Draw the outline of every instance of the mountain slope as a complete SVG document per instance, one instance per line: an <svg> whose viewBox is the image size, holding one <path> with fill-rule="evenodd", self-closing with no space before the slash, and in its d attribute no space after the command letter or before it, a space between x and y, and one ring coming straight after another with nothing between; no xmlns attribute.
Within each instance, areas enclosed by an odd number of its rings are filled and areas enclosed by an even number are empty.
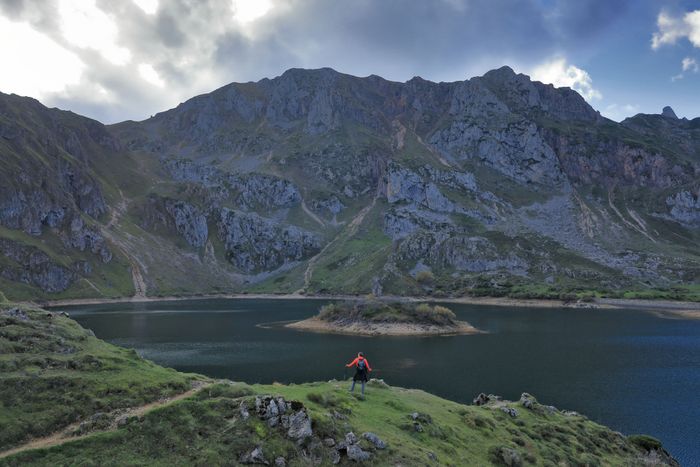
<svg viewBox="0 0 700 467"><path fill-rule="evenodd" d="M113 216L86 211L128 265L136 293L154 294L243 291L454 295L466 293L552 296L594 290L613 296L632 291L637 294L696 297L700 260L700 155L696 123L659 116L638 116L619 124L601 117L576 92L538 83L505 67L463 82L435 83L416 78L401 84L374 76L359 78L329 70L289 70L279 77L252 83L235 83L197 97L142 122L125 122L107 127L94 123L96 131L106 132L115 149L97 149L85 162L97 176L113 151L119 154L122 172L98 181L115 194L104 203ZM0 220L9 229L20 228L17 222ZM4 172L15 178L16 169L9 166Z"/></svg>

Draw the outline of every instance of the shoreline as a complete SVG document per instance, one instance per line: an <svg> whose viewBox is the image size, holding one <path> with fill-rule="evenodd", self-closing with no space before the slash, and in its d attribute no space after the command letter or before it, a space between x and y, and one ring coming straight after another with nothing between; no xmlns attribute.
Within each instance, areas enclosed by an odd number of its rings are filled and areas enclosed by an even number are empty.
<svg viewBox="0 0 700 467"><path fill-rule="evenodd" d="M400 337L404 336L421 337L467 335L479 334L484 332L463 321L455 321L455 326L450 327L409 323L377 323L359 320L349 324L339 324L322 320L316 316L284 325L287 328L305 332L313 332L318 333L348 335L368 337Z"/></svg>
<svg viewBox="0 0 700 467"><path fill-rule="evenodd" d="M598 298L591 302L573 302L556 299L526 299L502 297L432 297L428 296L416 297L387 296L377 297L382 300L417 302L452 303L472 305L502 306L516 308L539 307L543 308L616 309L631 309L649 312L666 317L682 317L692 319L700 319L700 302L693 302L661 300ZM44 307L54 307L130 303L140 303L197 300L226 299L315 300L354 300L366 298L364 296L336 294L328 295L277 294L271 293L237 293L235 294L207 294L191 296L135 297L67 299L31 301L17 302Z"/></svg>

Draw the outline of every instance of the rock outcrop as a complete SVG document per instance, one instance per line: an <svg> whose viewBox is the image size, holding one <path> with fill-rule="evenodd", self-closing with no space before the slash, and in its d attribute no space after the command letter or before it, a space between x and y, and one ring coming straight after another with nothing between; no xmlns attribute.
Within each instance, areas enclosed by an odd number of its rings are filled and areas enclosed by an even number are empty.
<svg viewBox="0 0 700 467"><path fill-rule="evenodd" d="M36 247L26 246L18 242L0 238L0 253L11 263L0 266L0 276L8 280L35 286L44 291L52 293L61 292L67 289L78 277L77 273L53 261L46 253Z"/></svg>
<svg viewBox="0 0 700 467"><path fill-rule="evenodd" d="M208 232L207 219L195 205L182 201L168 200L165 204L165 209L172 217L178 232L187 242L190 245L194 247L201 247L206 243L208 236Z"/></svg>
<svg viewBox="0 0 700 467"><path fill-rule="evenodd" d="M298 261L310 257L320 249L320 241L315 234L295 226L281 224L253 213L246 213L222 208L218 225L219 237L224 243L228 257L232 264L239 269L250 273L262 270L271 270L281 267L290 262Z"/></svg>
<svg viewBox="0 0 700 467"><path fill-rule="evenodd" d="M681 191L671 196L666 199L666 204L670 209L670 216L678 222L692 226L700 226L700 188L695 194L688 190Z"/></svg>

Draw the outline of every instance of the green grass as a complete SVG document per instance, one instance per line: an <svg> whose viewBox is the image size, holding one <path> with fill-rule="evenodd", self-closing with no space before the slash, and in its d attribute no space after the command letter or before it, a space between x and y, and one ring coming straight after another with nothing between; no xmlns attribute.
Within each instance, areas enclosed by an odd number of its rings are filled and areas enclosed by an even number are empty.
<svg viewBox="0 0 700 467"><path fill-rule="evenodd" d="M385 207L385 202L378 200L375 206L367 214L354 235L350 235L346 232L342 232L339 237L324 253L314 268L309 290L318 293L333 293L364 294L370 292L372 284L371 277L380 274L391 251L391 239L385 235L382 229L382 217Z"/></svg>
<svg viewBox="0 0 700 467"><path fill-rule="evenodd" d="M654 444L638 438L628 439L581 416L548 411L538 404L531 411L516 403L507 403L519 413L515 419L494 406L476 407L455 403L421 391L369 383L365 401L348 394L346 382L332 382L295 385L270 385L218 384L191 398L154 411L116 431L94 435L82 440L47 449L31 451L6 459L6 465L234 465L241 454L256 446L262 446L267 460L283 455L291 466L309 465L300 455L301 449L284 436L284 430L268 426L253 415L245 421L238 414L238 407L243 400L251 407L254 394L270 394L301 402L309 412L315 434L320 438L330 437L339 442L349 430L358 435L365 432L374 432L389 446L384 450L376 450L365 440L360 441L361 447L372 453L371 465L427 465L431 456L436 456L440 465L454 466L473 465L503 465L499 453L508 450L516 452L523 465L547 466L562 465L589 465L628 466L639 465L638 456ZM321 465L330 465L330 450L307 442L305 449L319 458ZM412 418L411 413L418 413L417 421Z"/></svg>
<svg viewBox="0 0 700 467"><path fill-rule="evenodd" d="M23 311L27 319L12 317L0 310L0 427L0 450L17 444L28 437L46 434L99 411L107 411L122 407L137 405L188 389L194 376L176 372L140 358L134 351L114 346L98 339L90 332L82 328L74 321L60 314L24 307ZM10 305L3 305L6 311Z"/></svg>
<svg viewBox="0 0 700 467"><path fill-rule="evenodd" d="M437 305L430 305L426 303L400 302L388 302L376 300L360 300L358 301L345 301L324 305L318 315L319 319L330 322L339 321L344 322L357 320L368 321L374 323L410 323L434 325L454 325L456 321L456 315L446 307Z"/></svg>

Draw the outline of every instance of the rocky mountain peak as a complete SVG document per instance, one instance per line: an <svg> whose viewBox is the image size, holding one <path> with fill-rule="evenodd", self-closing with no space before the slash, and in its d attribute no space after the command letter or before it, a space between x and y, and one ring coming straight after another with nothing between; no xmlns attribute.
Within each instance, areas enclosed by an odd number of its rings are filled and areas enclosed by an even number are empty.
<svg viewBox="0 0 700 467"><path fill-rule="evenodd" d="M665 117L674 119L678 119L678 118L673 109L669 106L665 106L662 111L661 115Z"/></svg>
<svg viewBox="0 0 700 467"><path fill-rule="evenodd" d="M509 80L516 76L516 74L512 68L508 66L503 66L488 72L483 76L486 78L505 80Z"/></svg>

